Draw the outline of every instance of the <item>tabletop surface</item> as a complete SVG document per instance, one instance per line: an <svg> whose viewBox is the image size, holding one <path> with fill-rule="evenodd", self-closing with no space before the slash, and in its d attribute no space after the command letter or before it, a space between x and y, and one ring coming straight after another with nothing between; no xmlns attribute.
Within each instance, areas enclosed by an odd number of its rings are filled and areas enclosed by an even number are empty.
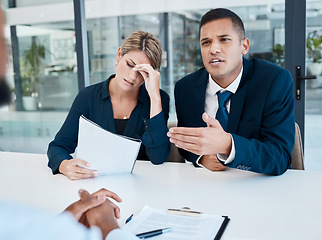
<svg viewBox="0 0 322 240"><path fill-rule="evenodd" d="M0 152L0 198L23 203L41 208L56 213L60 213L71 203L78 200L77 190L81 188L93 192L103 188L116 192L123 200L119 205L121 213L120 225L123 225L126 218L133 213L137 213L146 205L162 209L189 207L193 210L199 211L209 214L228 215L231 219L222 239L322 239L322 171L309 171L289 170L281 176L270 176L233 169L229 169L223 172L212 172L202 168L196 168L190 164L178 163L165 163L161 165L154 165L146 161L137 161L132 174L128 174L109 176L101 176L91 179L73 181L60 174L53 175L47 165L48 160L46 155L40 154L33 154Z"/></svg>

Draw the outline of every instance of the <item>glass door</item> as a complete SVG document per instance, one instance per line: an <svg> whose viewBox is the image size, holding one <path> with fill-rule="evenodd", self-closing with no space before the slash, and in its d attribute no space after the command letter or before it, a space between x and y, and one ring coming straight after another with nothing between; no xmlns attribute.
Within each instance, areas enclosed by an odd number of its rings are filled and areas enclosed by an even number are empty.
<svg viewBox="0 0 322 240"><path fill-rule="evenodd" d="M60 0L58 1L17 1L16 6L6 10L6 23L5 34L8 50L8 68L6 78L12 90L14 102L9 106L0 107L0 151L40 153L46 153L49 144L61 126L78 91L77 66L75 47L75 39L74 20L72 0ZM41 6L42 12L41 18L37 11ZM52 12L56 13L53 18L48 18ZM42 5L37 7L29 6L37 3ZM55 2L61 2L58 6Z"/></svg>
<svg viewBox="0 0 322 240"><path fill-rule="evenodd" d="M322 0L309 1L307 0L306 7L306 75L316 76L316 79L305 81L305 131L304 139L305 165L306 169L311 170L322 170L322 116Z"/></svg>

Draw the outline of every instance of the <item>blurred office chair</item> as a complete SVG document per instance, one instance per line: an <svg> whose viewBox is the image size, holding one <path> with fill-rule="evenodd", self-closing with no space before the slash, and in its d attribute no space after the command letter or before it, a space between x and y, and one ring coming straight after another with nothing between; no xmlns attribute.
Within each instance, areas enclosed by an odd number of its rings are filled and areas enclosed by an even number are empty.
<svg viewBox="0 0 322 240"><path fill-rule="evenodd" d="M176 162L185 163L185 159L183 158L179 152L177 146L176 148L175 144L171 143L171 150L169 156L167 160L167 162ZM168 125L169 130L172 127L176 127L177 125L177 123L175 122L169 122Z"/></svg>
<svg viewBox="0 0 322 240"><path fill-rule="evenodd" d="M301 136L300 129L297 123L295 123L295 141L293 150L292 157L291 169L304 170L304 161L303 152L302 141Z"/></svg>

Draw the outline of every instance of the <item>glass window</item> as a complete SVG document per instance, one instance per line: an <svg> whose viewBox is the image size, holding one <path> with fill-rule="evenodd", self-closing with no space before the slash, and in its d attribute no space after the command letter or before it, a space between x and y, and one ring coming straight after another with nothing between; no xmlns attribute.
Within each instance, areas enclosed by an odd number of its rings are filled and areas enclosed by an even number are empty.
<svg viewBox="0 0 322 240"><path fill-rule="evenodd" d="M9 108L4 107L1 109L0 124L0 148L5 151L45 153L49 143L59 129L78 91L77 71L77 67L75 47L75 34L73 21L55 22L20 25L15 26L16 34L11 34L10 27L6 26L6 38L8 46L9 58L9 64L7 74L7 79L12 89L15 100ZM19 50L16 56L13 54L12 47Z"/></svg>
<svg viewBox="0 0 322 240"><path fill-rule="evenodd" d="M17 11L26 6L39 6L52 4L44 7L44 19L32 19L28 21L27 17L35 17L31 14L22 16L23 23L19 22L15 15L11 15L7 18L16 25L17 37L16 42L11 42L10 28L7 28L7 38L11 55L9 69L7 77L16 96L15 103L7 109L3 109L0 118L0 133L10 138L0 138L0 145L4 150L28 152L45 152L48 144L53 138L61 125L78 90L77 79L77 66L75 48L75 36L72 7L67 11L61 11L60 4L66 2L72 4L71 0L49 1L37 0L31 1L17 0ZM170 96L170 121L176 121L173 92L175 83L184 76L202 67L199 42L199 22L202 15L214 6L212 1L200 3L196 8L196 1L178 1L171 6L162 2L147 4L147 1L138 1L125 4L121 1L117 2L93 0L86 0L86 18L88 41L90 80L90 85L104 80L114 73L117 49L132 32L139 30L149 31L160 39L163 49L163 56L161 70L161 88L168 92ZM245 21L246 35L250 40L250 51L246 58L257 57L271 61L283 66L284 60L285 33L284 28L284 0L277 4L270 3L257 5L254 3L241 5L240 1L228 1L226 6L219 6L229 8L236 12ZM31 70L27 60L27 52L34 48L42 49L44 56L39 56L41 64L35 69ZM11 45L19 47L19 57L12 57ZM13 74L13 61L19 64L19 76ZM31 98L29 104L24 100L27 95ZM14 9L10 9L10 14L13 14ZM51 12L60 13L52 16ZM30 11L37 8L29 7Z"/></svg>
<svg viewBox="0 0 322 240"><path fill-rule="evenodd" d="M0 3L2 8L4 9L8 8L8 5L9 1L7 0L1 0Z"/></svg>
<svg viewBox="0 0 322 240"><path fill-rule="evenodd" d="M69 0L16 0L16 6L19 7L26 7L33 6L44 5L56 3L69 2L71 1Z"/></svg>
<svg viewBox="0 0 322 240"><path fill-rule="evenodd" d="M74 30L57 29L53 28L36 27L32 26L17 26L17 31L19 51L20 76L22 91L22 96L23 110L38 110L42 111L55 110L68 110L78 90L75 44L75 35ZM34 99L27 103L24 99L30 99Z"/></svg>
<svg viewBox="0 0 322 240"><path fill-rule="evenodd" d="M211 8L210 8L155 13L151 10L152 13L139 13L140 11L135 15L128 15L125 10L122 16L122 8L119 10L121 14L117 16L95 18L95 14L91 13L92 18L87 19L87 25L89 37L89 51L91 80L91 84L104 80L115 71L115 60L117 48L122 44L123 40L136 30L142 30L151 32L160 39L163 47L163 62L161 70L161 88L168 92L170 96L170 121L176 121L173 92L175 83L184 76L202 67L202 61L200 53L199 38L199 22L202 15ZM251 45L249 54L245 57L250 58L255 57L265 59L284 66L285 33L284 28L285 11L284 2L280 4L257 5L237 7L230 7L230 9L236 12L244 21L246 30L246 35L250 40ZM106 3L99 4L104 10ZM140 2L136 3L139 9Z"/></svg>

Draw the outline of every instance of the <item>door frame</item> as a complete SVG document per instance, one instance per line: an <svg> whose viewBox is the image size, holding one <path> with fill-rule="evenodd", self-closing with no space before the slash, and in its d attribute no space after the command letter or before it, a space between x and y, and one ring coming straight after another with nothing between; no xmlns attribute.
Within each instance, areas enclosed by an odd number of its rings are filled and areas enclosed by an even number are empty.
<svg viewBox="0 0 322 240"><path fill-rule="evenodd" d="M285 0L285 68L292 74L294 86L294 96L296 96L296 67L299 66L301 67L301 76L304 77L306 72L305 69L306 42L306 0ZM301 130L301 134L303 146L304 146L305 122L305 81L300 81L301 97L298 101L295 97L295 120L299 126Z"/></svg>

